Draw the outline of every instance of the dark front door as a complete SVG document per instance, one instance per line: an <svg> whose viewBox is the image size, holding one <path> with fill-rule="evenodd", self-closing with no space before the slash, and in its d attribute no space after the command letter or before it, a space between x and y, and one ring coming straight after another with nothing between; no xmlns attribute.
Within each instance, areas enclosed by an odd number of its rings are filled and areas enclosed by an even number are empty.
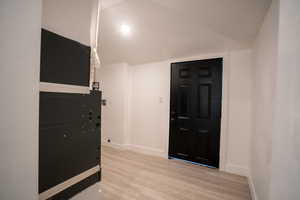
<svg viewBox="0 0 300 200"><path fill-rule="evenodd" d="M218 58L216 59L212 59L197 61L174 63L171 64L171 94L170 117L170 131L169 152L169 156L199 163L219 168L220 133L221 117L222 81L222 74L223 58Z"/></svg>

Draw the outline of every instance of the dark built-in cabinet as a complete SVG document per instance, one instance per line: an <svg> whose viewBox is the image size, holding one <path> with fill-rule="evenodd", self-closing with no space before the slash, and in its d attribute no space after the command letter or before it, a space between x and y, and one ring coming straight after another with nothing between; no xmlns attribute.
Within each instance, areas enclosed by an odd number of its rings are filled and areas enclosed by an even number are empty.
<svg viewBox="0 0 300 200"><path fill-rule="evenodd" d="M41 193L63 182L96 166L100 166L100 142L101 112L100 108L101 92L93 92L90 94L74 94L56 93L40 92L40 116L39 139L39 192ZM90 184L100 181L100 172L93 174L94 178L90 178Z"/></svg>
<svg viewBox="0 0 300 200"><path fill-rule="evenodd" d="M90 76L90 59L91 49L90 47L80 43L61 36L52 32L42 29L41 44L41 56L40 79L41 82L47 82L61 84L67 84L81 86L89 86Z"/></svg>
<svg viewBox="0 0 300 200"><path fill-rule="evenodd" d="M61 89L66 85L86 87L88 92L90 69L90 47L84 45L46 30L42 30L40 81L49 84L54 83L50 91L40 91L39 140L39 187L40 199L61 200L65 200L70 198L84 189L101 180L101 91L90 91L90 93L65 92ZM55 91L56 84L64 84L59 86L59 91ZM63 189L56 190L61 184Z"/></svg>

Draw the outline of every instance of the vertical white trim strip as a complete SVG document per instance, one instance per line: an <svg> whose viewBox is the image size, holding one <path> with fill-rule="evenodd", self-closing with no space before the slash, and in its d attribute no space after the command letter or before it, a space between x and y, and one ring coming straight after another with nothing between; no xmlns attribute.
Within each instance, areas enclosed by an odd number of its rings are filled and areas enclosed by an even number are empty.
<svg viewBox="0 0 300 200"><path fill-rule="evenodd" d="M250 191L251 199L254 200L258 200L257 193L256 192L254 183L252 177L250 176L252 175L248 176L248 180Z"/></svg>

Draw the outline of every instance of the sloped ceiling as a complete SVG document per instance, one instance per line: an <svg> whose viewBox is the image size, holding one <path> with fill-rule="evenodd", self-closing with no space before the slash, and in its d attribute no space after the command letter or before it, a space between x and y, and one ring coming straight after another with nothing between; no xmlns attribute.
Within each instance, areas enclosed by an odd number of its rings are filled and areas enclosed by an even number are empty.
<svg viewBox="0 0 300 200"><path fill-rule="evenodd" d="M100 23L100 36L99 45L102 62L106 64L125 62L133 65L143 63L196 54L218 52L234 49L248 48L254 39L260 27L271 0L102 0L102 7ZM131 26L132 32L129 37L124 37L120 32L120 26L124 23Z"/></svg>

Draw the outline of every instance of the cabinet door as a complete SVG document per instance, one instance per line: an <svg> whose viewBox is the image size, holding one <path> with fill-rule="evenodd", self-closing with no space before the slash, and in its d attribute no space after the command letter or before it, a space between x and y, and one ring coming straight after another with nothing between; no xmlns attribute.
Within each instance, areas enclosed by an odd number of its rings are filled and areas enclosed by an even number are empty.
<svg viewBox="0 0 300 200"><path fill-rule="evenodd" d="M39 193L43 192L77 175L98 165L100 160L100 96L92 94L93 95L70 94L48 93L42 92L40 95L40 116L39 149Z"/></svg>

